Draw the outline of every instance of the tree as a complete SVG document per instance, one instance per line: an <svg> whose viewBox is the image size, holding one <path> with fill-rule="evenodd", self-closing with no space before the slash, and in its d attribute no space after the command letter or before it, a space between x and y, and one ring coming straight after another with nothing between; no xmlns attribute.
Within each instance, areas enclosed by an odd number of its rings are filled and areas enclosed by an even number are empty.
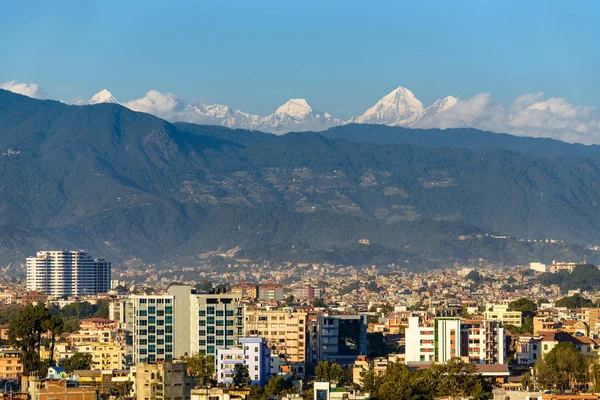
<svg viewBox="0 0 600 400"><path fill-rule="evenodd" d="M214 373L214 360L213 356L206 356L200 353L196 353L191 356L183 359L187 363L187 368L191 375L200 379L201 386L204 387L208 381L207 379L211 379Z"/></svg>
<svg viewBox="0 0 600 400"><path fill-rule="evenodd" d="M571 309L575 308L592 307L594 303L590 300L585 298L578 293L575 293L573 296L565 297L555 302L555 307L565 307Z"/></svg>
<svg viewBox="0 0 600 400"><path fill-rule="evenodd" d="M195 289L199 292L203 293L207 293L211 291L213 287L213 283L211 281L205 280L203 280L201 281L195 285Z"/></svg>
<svg viewBox="0 0 600 400"><path fill-rule="evenodd" d="M278 396L282 394L291 387L291 384L286 380L282 378L277 376L272 376L269 380L265 386L264 391L265 395L270 396Z"/></svg>
<svg viewBox="0 0 600 400"><path fill-rule="evenodd" d="M537 304L530 300L526 298L520 298L520 299L513 301L508 304L508 310L511 311L534 312L537 310Z"/></svg>
<svg viewBox="0 0 600 400"><path fill-rule="evenodd" d="M54 355L56 339L58 337L63 333L64 329L64 324L61 318L57 316L51 316L42 322L42 326L45 331L50 333L51 337L50 354L48 362L49 365L55 365L54 360Z"/></svg>
<svg viewBox="0 0 600 400"><path fill-rule="evenodd" d="M233 382L235 386L247 386L250 382L250 378L248 368L248 366L240 363L236 363L234 367L233 376Z"/></svg>
<svg viewBox="0 0 600 400"><path fill-rule="evenodd" d="M563 392L567 390L578 391L586 386L590 379L589 358L579 352L574 344L567 342L560 342L553 349L535 364L535 371L537 384L542 389L557 390L555 391Z"/></svg>
<svg viewBox="0 0 600 400"><path fill-rule="evenodd" d="M43 373L44 365L41 360L40 353L41 335L46 332L46 320L50 319L50 313L45 307L40 305L34 306L30 305L22 309L20 313L9 323L9 343L22 351L21 357L23 364L23 374L38 373Z"/></svg>
<svg viewBox="0 0 600 400"><path fill-rule="evenodd" d="M76 353L72 355L72 356L61 361L59 365L63 368L68 372L72 372L76 370L90 370L92 366L92 362L93 356L89 353Z"/></svg>
<svg viewBox="0 0 600 400"><path fill-rule="evenodd" d="M482 393L487 389L484 385L483 379L479 373L475 364L466 362L458 358L453 358L442 364L434 364L431 369L434 379L437 384L437 395L440 396L466 397L471 396L475 398L480 398Z"/></svg>
<svg viewBox="0 0 600 400"><path fill-rule="evenodd" d="M397 363L393 363L388 366L385 374L376 381L376 393L375 395L377 399L412 399L416 397L416 391L418 390L414 384L413 376L406 365Z"/></svg>
<svg viewBox="0 0 600 400"><path fill-rule="evenodd" d="M470 280L477 284L481 283L483 279L479 272L472 270L466 276L466 280Z"/></svg>
<svg viewBox="0 0 600 400"><path fill-rule="evenodd" d="M320 298L317 298L313 299L312 304L313 307L317 307L318 308L322 307L326 307L326 303L324 302L322 298L318 297Z"/></svg>
<svg viewBox="0 0 600 400"><path fill-rule="evenodd" d="M335 382L339 385L343 385L345 381L345 373L343 369L340 364L334 363L330 363L327 361L320 361L315 368L315 376L316 380L323 381L330 381Z"/></svg>

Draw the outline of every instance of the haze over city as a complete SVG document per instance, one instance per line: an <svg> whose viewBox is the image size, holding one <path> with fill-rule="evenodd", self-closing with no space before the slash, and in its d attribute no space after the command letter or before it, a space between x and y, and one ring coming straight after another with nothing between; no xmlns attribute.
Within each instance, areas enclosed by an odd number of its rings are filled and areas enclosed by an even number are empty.
<svg viewBox="0 0 600 400"><path fill-rule="evenodd" d="M6 1L0 5L0 400L600 400L600 156L599 3L579 1L268 1Z"/></svg>

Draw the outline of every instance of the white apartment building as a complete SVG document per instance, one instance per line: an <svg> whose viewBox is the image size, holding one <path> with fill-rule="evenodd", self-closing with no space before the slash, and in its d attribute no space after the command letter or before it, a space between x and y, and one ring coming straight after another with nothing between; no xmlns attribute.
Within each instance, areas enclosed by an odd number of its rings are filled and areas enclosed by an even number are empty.
<svg viewBox="0 0 600 400"><path fill-rule="evenodd" d="M464 320L456 318L440 318L421 324L419 316L409 317L409 325L406 331L406 362L436 362L443 363L454 357L466 358L473 363L497 364L503 364L505 360L505 334L501 323L496 321Z"/></svg>
<svg viewBox="0 0 600 400"><path fill-rule="evenodd" d="M111 263L102 259L94 259L82 249L78 251L39 251L35 257L27 257L27 290L41 292L48 295L60 297L69 296L82 296L108 292L110 288L111 272Z"/></svg>
<svg viewBox="0 0 600 400"><path fill-rule="evenodd" d="M267 382L270 372L270 351L264 338L250 337L240 337L238 340L239 346L231 348L219 348L217 351L216 364L217 381L220 383L233 383L234 368L236 364L243 364L248 370L252 385L257 385L264 386Z"/></svg>

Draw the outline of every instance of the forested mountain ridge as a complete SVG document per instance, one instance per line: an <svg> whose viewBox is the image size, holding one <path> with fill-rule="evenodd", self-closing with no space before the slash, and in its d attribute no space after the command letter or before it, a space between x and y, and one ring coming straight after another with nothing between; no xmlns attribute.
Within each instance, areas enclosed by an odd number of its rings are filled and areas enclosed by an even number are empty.
<svg viewBox="0 0 600 400"><path fill-rule="evenodd" d="M577 157L531 158L510 150L475 151L462 148L428 148L405 144L381 144L329 138L329 133L292 133L282 136L210 126L170 123L147 114L133 112L116 104L70 106L52 101L40 101L0 90L0 263L19 260L41 248L84 248L118 262L135 258L149 264L194 263L201 254L240 247L244 257L341 262L392 262L415 266L481 258L508 263L582 255L583 248L571 245L553 246L535 245L515 240L498 240L488 235L491 231L521 237L562 239L581 244L600 242L600 216L597 205L600 160ZM371 246L357 246L358 239L370 239Z"/></svg>

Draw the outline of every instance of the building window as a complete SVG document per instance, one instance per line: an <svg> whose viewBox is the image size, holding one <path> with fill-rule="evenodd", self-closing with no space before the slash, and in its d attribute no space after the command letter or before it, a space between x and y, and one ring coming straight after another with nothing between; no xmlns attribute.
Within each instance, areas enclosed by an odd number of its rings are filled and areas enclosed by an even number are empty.
<svg viewBox="0 0 600 400"><path fill-rule="evenodd" d="M215 313L215 308L216 307L211 306L207 307L207 314L210 315L214 315Z"/></svg>

